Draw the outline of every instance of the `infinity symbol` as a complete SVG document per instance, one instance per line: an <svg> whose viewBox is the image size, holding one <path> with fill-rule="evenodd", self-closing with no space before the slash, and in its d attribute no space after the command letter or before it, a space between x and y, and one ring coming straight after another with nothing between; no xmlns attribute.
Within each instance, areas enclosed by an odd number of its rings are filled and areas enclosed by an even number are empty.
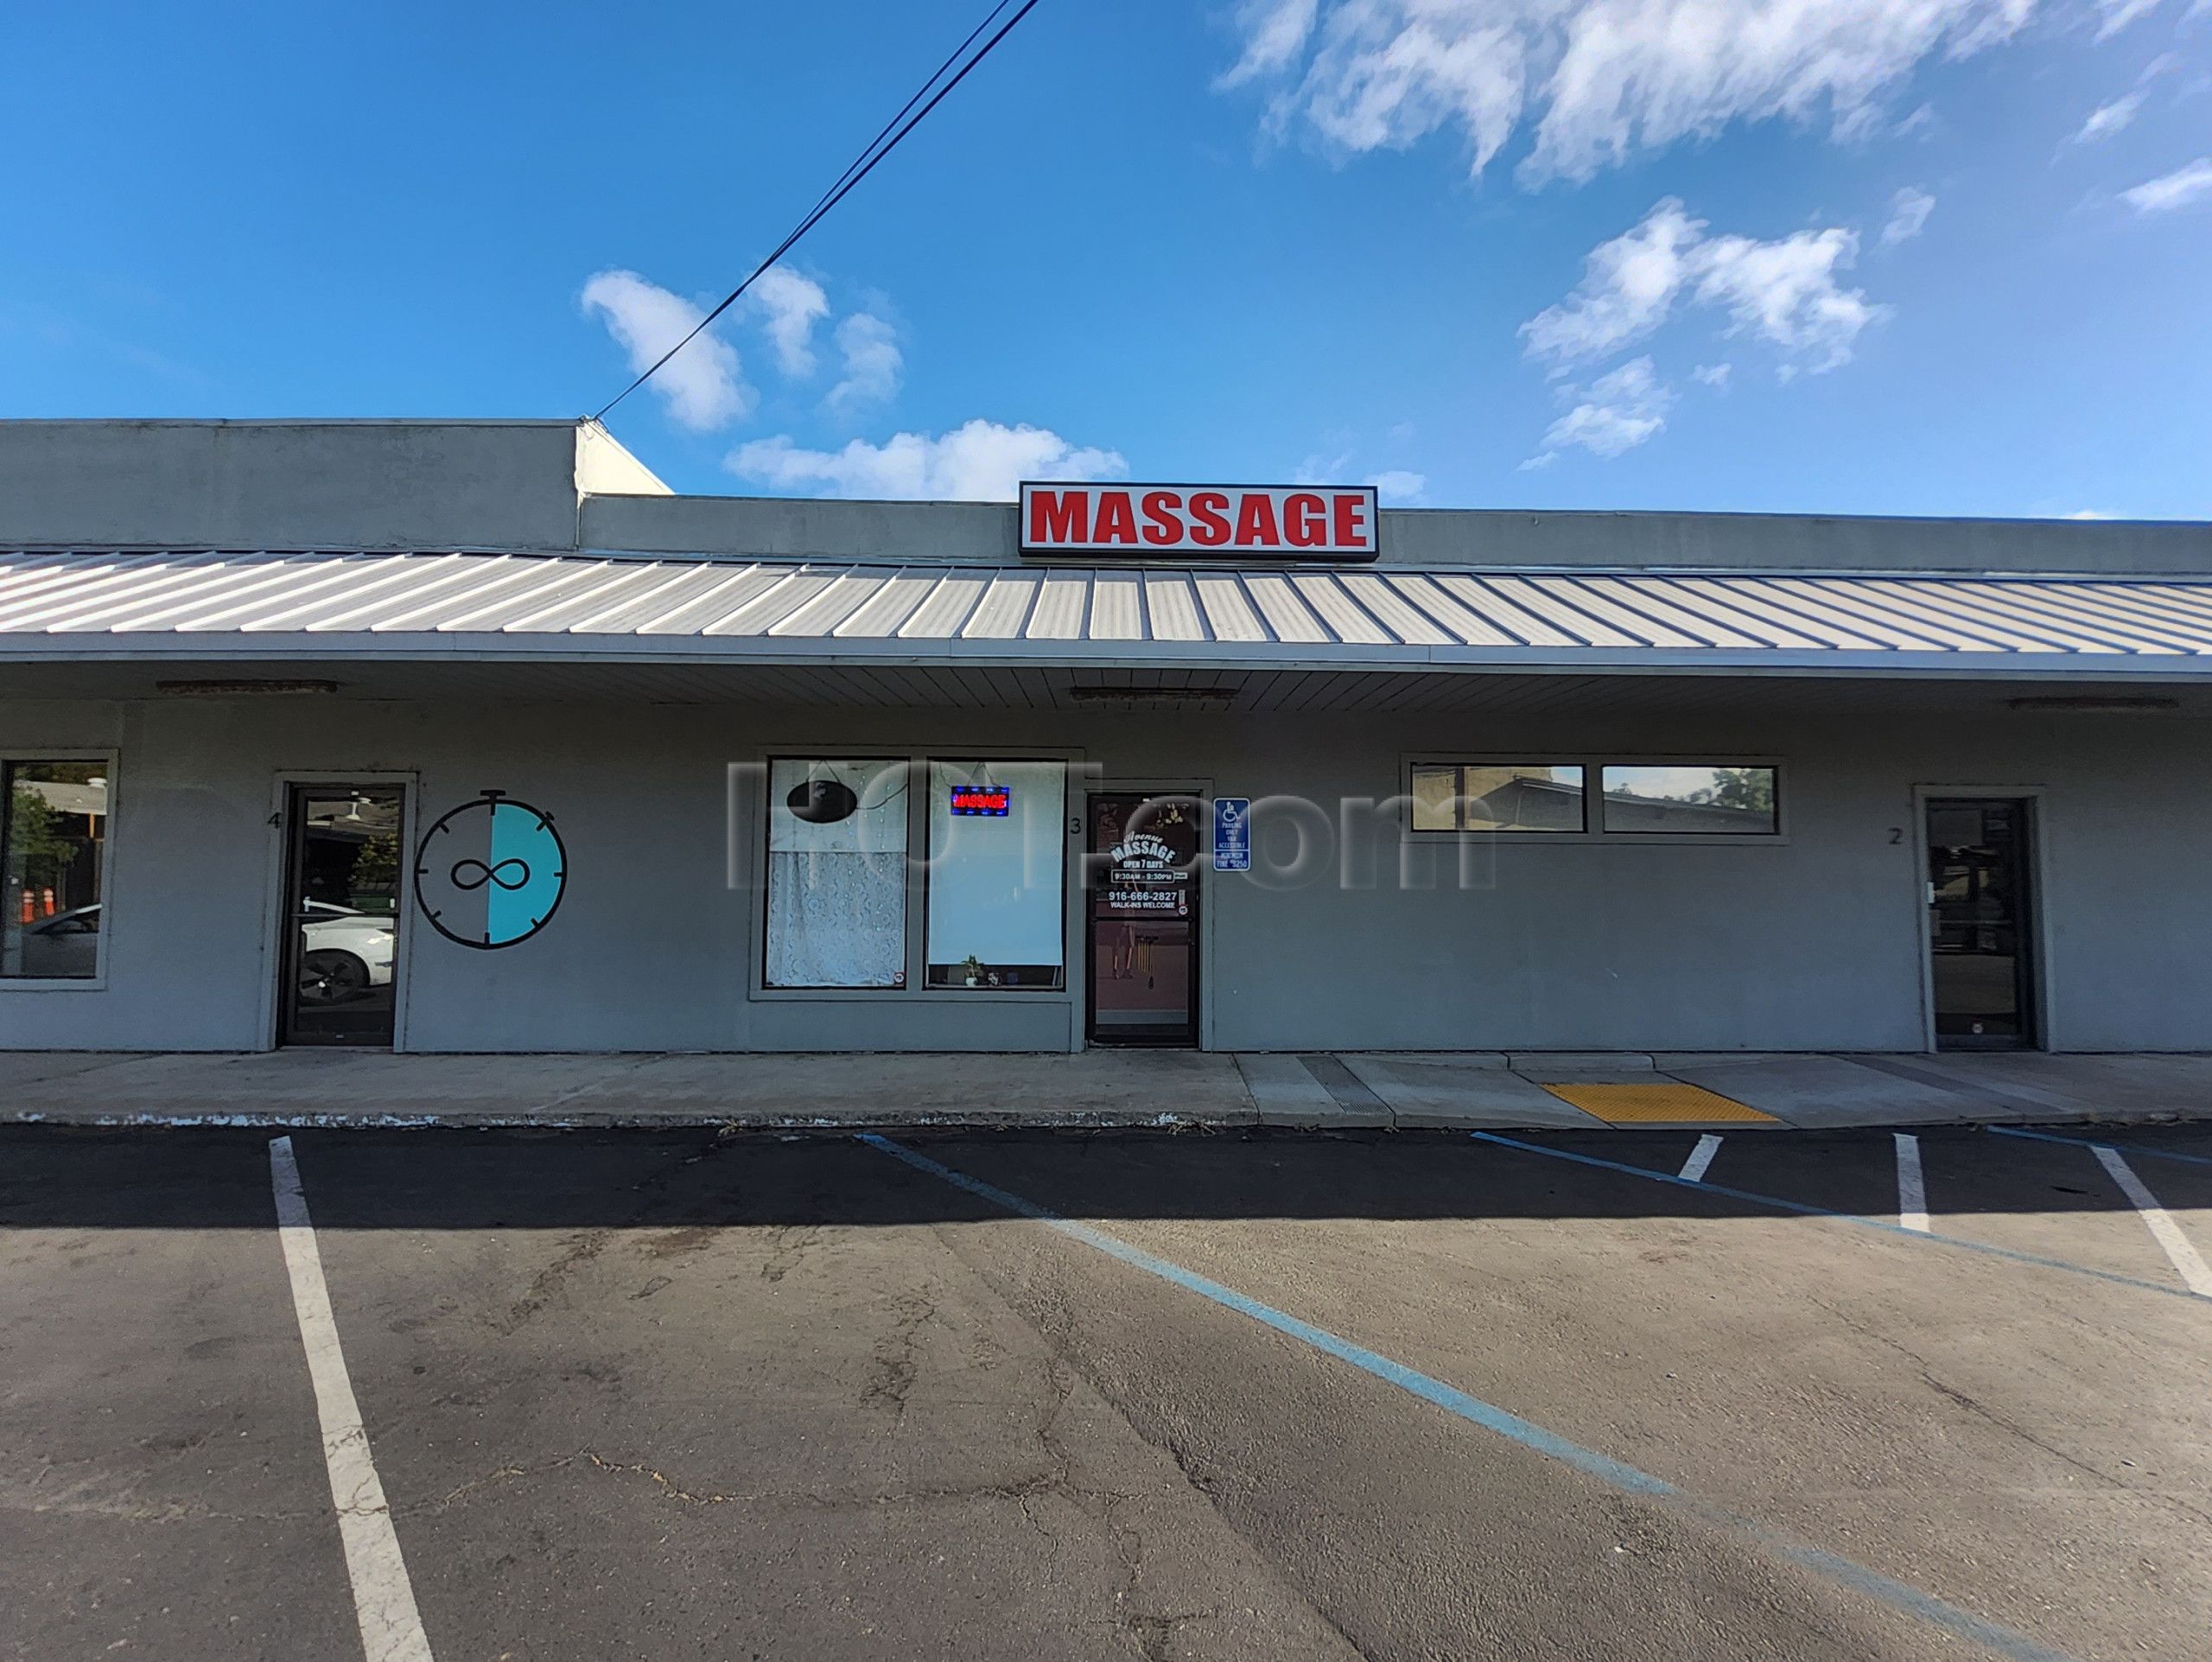
<svg viewBox="0 0 2212 1662"><path fill-rule="evenodd" d="M511 857L491 868L475 859L465 859L455 863L450 873L450 879L456 888L464 891L473 890L490 882L505 890L518 890L529 882L531 875L528 863L520 857ZM512 878L505 875L512 867L521 874Z"/></svg>

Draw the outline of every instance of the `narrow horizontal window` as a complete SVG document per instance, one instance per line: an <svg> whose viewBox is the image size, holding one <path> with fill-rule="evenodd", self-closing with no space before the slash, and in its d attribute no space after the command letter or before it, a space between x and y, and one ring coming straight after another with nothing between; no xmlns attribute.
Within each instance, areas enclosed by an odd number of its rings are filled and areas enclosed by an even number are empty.
<svg viewBox="0 0 2212 1662"><path fill-rule="evenodd" d="M773 988L902 988L906 984L909 763L903 760L781 759L769 767L765 984Z"/></svg>
<svg viewBox="0 0 2212 1662"><path fill-rule="evenodd" d="M932 761L928 765L927 985L936 988L1048 990L1065 985L1065 764L1058 761Z"/></svg>
<svg viewBox="0 0 2212 1662"><path fill-rule="evenodd" d="M1579 765L1467 762L1421 762L1412 767L1412 828L1417 831L1543 831L1579 833L1586 830L1584 769Z"/></svg>
<svg viewBox="0 0 2212 1662"><path fill-rule="evenodd" d="M1607 764L1602 770L1604 830L1609 833L1715 835L1774 835L1778 831L1777 770L1770 766L1649 766Z"/></svg>
<svg viewBox="0 0 2212 1662"><path fill-rule="evenodd" d="M111 782L108 763L86 760L0 761L0 978L89 979L98 977L105 911L104 870Z"/></svg>

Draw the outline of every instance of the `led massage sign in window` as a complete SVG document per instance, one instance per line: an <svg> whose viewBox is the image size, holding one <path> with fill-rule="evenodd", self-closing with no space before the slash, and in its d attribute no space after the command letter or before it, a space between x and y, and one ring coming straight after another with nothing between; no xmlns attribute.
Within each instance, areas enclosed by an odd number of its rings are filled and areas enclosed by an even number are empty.
<svg viewBox="0 0 2212 1662"><path fill-rule="evenodd" d="M1011 813L1011 788L1002 785L957 784L951 787L950 797L950 813L956 817L1008 818Z"/></svg>

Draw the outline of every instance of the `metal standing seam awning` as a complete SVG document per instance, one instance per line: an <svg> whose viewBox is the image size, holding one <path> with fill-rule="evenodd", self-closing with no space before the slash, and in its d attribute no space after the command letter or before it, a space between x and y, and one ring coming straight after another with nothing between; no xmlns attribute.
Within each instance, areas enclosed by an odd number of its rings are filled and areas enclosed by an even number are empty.
<svg viewBox="0 0 2212 1662"><path fill-rule="evenodd" d="M1249 568L907 564L637 555L347 551L0 551L0 661L510 659L547 662L1001 665L1320 669L1710 670L1739 672L2212 678L2212 580L2047 576L1509 570L1467 567Z"/></svg>

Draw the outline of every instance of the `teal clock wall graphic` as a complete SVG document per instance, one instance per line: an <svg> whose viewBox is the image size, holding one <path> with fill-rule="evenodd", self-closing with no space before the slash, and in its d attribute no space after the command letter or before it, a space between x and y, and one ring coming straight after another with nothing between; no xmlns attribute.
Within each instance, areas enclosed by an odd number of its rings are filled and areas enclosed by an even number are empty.
<svg viewBox="0 0 2212 1662"><path fill-rule="evenodd" d="M426 918L441 936L476 950L496 950L529 940L550 921L563 896L566 876L566 850L550 815L489 789L432 823L419 844L415 870L416 899Z"/></svg>

